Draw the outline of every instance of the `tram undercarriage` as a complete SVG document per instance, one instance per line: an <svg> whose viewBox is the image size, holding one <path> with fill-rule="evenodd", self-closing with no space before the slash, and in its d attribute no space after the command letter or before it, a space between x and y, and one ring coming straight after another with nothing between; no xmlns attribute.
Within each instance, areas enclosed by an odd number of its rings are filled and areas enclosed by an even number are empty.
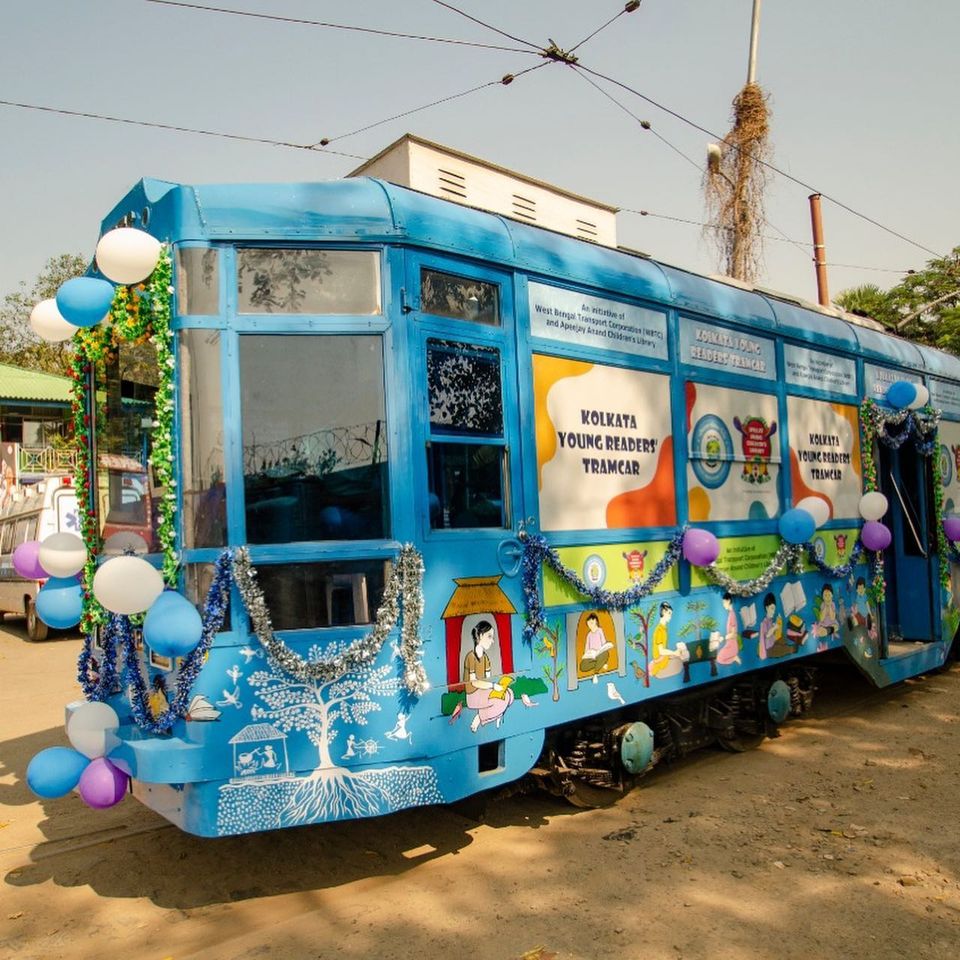
<svg viewBox="0 0 960 960"><path fill-rule="evenodd" d="M658 765L675 761L698 749L716 744L731 752L742 752L757 747L765 738L778 736L779 725L790 717L800 716L810 709L816 689L816 667L797 666L770 676L766 671L627 709L620 709L548 731L543 753L528 776L537 787L581 807L599 807L613 802Z"/></svg>

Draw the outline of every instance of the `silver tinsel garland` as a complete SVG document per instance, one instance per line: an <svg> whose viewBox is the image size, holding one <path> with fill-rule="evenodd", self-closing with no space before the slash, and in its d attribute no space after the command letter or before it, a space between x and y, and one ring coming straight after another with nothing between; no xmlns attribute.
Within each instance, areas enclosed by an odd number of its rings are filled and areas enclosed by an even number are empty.
<svg viewBox="0 0 960 960"><path fill-rule="evenodd" d="M719 568L714 563L701 568L713 582L723 588L733 596L744 598L751 597L767 590L775 577L785 568L789 567L795 573L801 573L802 546L783 541L762 575L751 581L743 582L736 580Z"/></svg>
<svg viewBox="0 0 960 960"><path fill-rule="evenodd" d="M404 667L403 683L407 691L415 696L421 696L429 686L421 660L422 645L419 628L423 610L422 582L424 569L421 554L410 544L405 544L401 549L388 582L371 632L355 641L334 656L316 660L307 660L296 653L274 634L267 606L246 548L239 548L234 555L233 568L235 582L251 620L257 638L274 662L287 673L302 681L329 681L373 662L393 629L402 618L399 651Z"/></svg>

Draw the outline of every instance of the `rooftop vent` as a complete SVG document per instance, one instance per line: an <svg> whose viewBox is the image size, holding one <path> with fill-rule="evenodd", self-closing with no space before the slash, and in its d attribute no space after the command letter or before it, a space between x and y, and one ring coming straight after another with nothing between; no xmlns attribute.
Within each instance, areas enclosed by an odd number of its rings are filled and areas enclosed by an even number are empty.
<svg viewBox="0 0 960 960"><path fill-rule="evenodd" d="M480 159L408 134L353 171L347 176L372 176L444 199L456 202L599 244L616 247L616 208L580 196Z"/></svg>

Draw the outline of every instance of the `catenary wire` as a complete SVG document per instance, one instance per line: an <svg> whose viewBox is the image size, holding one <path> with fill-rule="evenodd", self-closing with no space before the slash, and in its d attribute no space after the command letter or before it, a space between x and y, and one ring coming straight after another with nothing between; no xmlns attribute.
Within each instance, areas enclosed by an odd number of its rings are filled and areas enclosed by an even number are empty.
<svg viewBox="0 0 960 960"><path fill-rule="evenodd" d="M634 12L638 8L640 4L639 0L635 2L629 2L611 18L577 43L568 49L567 53L571 54L580 47L596 36L616 21L620 17L625 14Z"/></svg>
<svg viewBox="0 0 960 960"><path fill-rule="evenodd" d="M196 11L230 15L290 24L311 26L357 32L393 38L417 40L451 44L501 51L533 54L537 51L458 39L406 33L365 27L277 15L183 2L183 0L143 0L147 3Z"/></svg>
<svg viewBox="0 0 960 960"><path fill-rule="evenodd" d="M507 85L517 78L548 65L548 60L514 74L508 74L500 80L490 81L473 87L467 90L444 97L375 122L366 125L346 133L323 139L311 145L313 147L324 147L328 144L353 136L389 122L399 119L438 105L449 102L490 87L496 86Z"/></svg>
<svg viewBox="0 0 960 960"><path fill-rule="evenodd" d="M463 11L444 0L432 0L432 2L459 15L504 37L519 43L525 44L533 49L533 51L539 54L542 50L542 45L512 35Z"/></svg>
<svg viewBox="0 0 960 960"><path fill-rule="evenodd" d="M766 167L775 173L813 192L855 216L892 235L905 242L937 257L942 258L941 254L868 216L826 193L790 174L767 161L756 159L758 163ZM576 68L615 85L640 98L684 123L716 140L723 140L719 135L624 83L578 63Z"/></svg>

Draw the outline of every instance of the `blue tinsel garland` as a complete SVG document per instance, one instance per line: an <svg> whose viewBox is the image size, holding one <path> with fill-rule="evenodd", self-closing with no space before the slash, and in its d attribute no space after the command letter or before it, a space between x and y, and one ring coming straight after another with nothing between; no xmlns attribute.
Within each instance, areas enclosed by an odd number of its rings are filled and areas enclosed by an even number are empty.
<svg viewBox="0 0 960 960"><path fill-rule="evenodd" d="M564 566L556 550L550 546L542 535L527 534L523 539L522 574L522 585L527 613L527 621L523 631L524 640L531 643L545 624L538 586L540 565L545 564L566 583L585 596L595 605L604 609L624 610L635 605L652 593L673 566L677 564L682 554L682 545L686 527L668 543L666 554L650 573L646 579L625 591L616 592L590 586L574 571Z"/></svg>
<svg viewBox="0 0 960 960"><path fill-rule="evenodd" d="M835 567L830 566L817 556L813 544L806 544L806 550L809 561L823 574L831 578L840 579L845 579L851 575L866 551L862 542L859 538L853 547L849 561L845 564Z"/></svg>
<svg viewBox="0 0 960 960"><path fill-rule="evenodd" d="M121 682L128 688L134 720L140 728L154 734L166 734L187 711L191 691L214 639L223 624L233 580L231 551L222 552L215 565L215 576L204 602L202 614L202 632L200 641L184 660L178 675L175 694L167 709L158 718L153 716L149 706L147 684L143 674L129 616L112 614L102 633L103 651L97 681L90 680L89 669L92 652L92 635L88 635L79 662L79 679L89 700L105 700L112 693L117 674L116 660L118 652L121 659Z"/></svg>

